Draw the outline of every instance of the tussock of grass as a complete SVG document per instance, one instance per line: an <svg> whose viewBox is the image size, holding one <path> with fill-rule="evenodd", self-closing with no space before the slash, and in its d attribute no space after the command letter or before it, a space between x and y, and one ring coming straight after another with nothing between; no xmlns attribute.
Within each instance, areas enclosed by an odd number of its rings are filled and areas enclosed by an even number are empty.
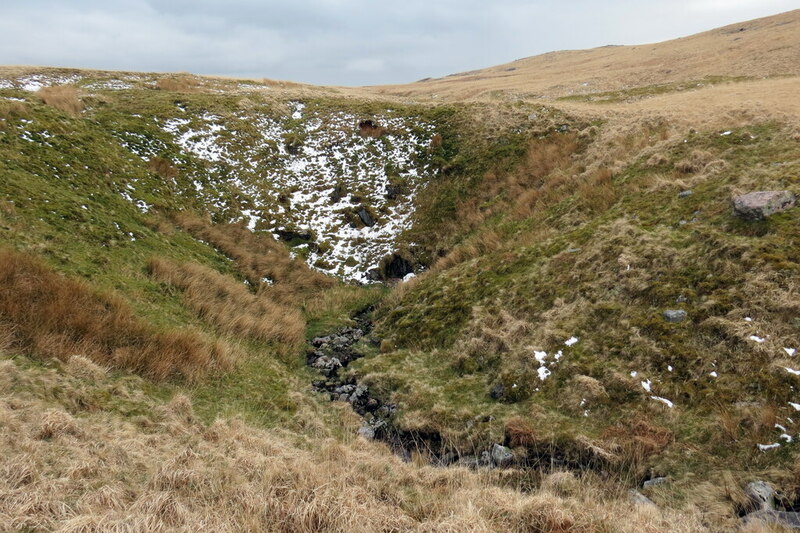
<svg viewBox="0 0 800 533"><path fill-rule="evenodd" d="M84 107L78 95L77 87L69 85L63 85L59 86L44 87L36 93L41 98L44 103L73 116L77 116L82 112Z"/></svg>
<svg viewBox="0 0 800 533"><path fill-rule="evenodd" d="M158 280L174 286L182 290L185 303L202 318L215 326L222 332L234 334L265 342L274 342L280 344L283 350L290 352L298 348L304 339L305 322L300 312L295 308L291 308L271 300L269 296L269 290L264 290L254 295L243 283L201 265L188 263L180 265L158 258L152 258L148 263L147 267L149 274Z"/></svg>
<svg viewBox="0 0 800 533"><path fill-rule="evenodd" d="M207 241L233 260L236 267L252 286L265 288L265 277L276 284L268 288L274 297L282 301L289 301L331 287L336 283L334 279L309 268L305 262L291 257L286 246L274 239L270 234L252 232L240 224L219 224L213 225L195 216L183 213L174 215L174 220L181 228L195 236Z"/></svg>
<svg viewBox="0 0 800 533"><path fill-rule="evenodd" d="M69 359L72 355L81 354L100 364L136 372L158 379L174 376L197 379L212 371L226 367L229 363L228 349L222 343L210 341L196 331L157 331L135 317L126 302L118 296L96 293L85 282L58 275L34 257L4 247L0 252L0 326L9 349L34 353L43 358Z"/></svg>

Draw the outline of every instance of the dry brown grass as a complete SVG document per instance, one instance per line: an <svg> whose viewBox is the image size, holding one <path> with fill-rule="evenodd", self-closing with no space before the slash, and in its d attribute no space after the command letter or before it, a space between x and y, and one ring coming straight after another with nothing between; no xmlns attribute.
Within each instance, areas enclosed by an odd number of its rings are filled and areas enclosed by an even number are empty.
<svg viewBox="0 0 800 533"><path fill-rule="evenodd" d="M276 240L270 235L262 232L254 233L241 224L212 224L195 216L185 213L172 215L172 220L182 229L210 243L233 260L237 268L250 284L260 290L268 290L272 299L289 304L313 295L322 289L333 287L336 283L334 279L311 269L304 261L292 258L286 246ZM275 285L268 285L263 282L265 278L272 280Z"/></svg>
<svg viewBox="0 0 800 533"><path fill-rule="evenodd" d="M79 97L76 86L67 85L42 87L37 93L44 103L73 116L77 116L83 111L84 107Z"/></svg>
<svg viewBox="0 0 800 533"><path fill-rule="evenodd" d="M276 342L289 351L296 350L304 340L305 322L297 308L284 305L270 299L268 288L254 295L246 285L211 269L198 264L188 263L180 265L158 258L152 258L148 263L148 273L157 280L173 285L183 291L184 302L202 318L215 326L222 332L240 335L267 342Z"/></svg>
<svg viewBox="0 0 800 533"><path fill-rule="evenodd" d="M196 331L155 331L134 316L126 302L119 297L95 292L84 282L58 275L36 258L5 248L0 250L0 329L7 337L11 349L33 353L41 357L66 360L72 355L81 354L102 365L125 369L158 379L178 375L194 379L202 376L215 369L226 367L229 361L228 349L222 344L211 342Z"/></svg>
<svg viewBox="0 0 800 533"><path fill-rule="evenodd" d="M293 435L255 428L236 420L218 420L208 427L195 420L189 399L180 395L167 404L141 403L142 414L135 425L113 412L85 411L77 415L41 399L40 388L59 388L64 399L82 394L87 386L98 395L111 390L124 398L143 398L131 382L96 386L49 369L23 369L6 361L3 370L14 375L14 385L0 388L0 524L1 530L76 531L165 531L366 532L568 532L593 533L610 532L692 533L729 530L736 523L724 519L704 526L700 510L676 511L629 503L624 492L564 473L554 473L542 482L542 489L523 492L508 486L507 474L499 471L471 471L461 468L440 469L401 462L382 445L352 437L340 442L320 434L307 438L308 447L297 447ZM342 410L342 432L352 435L358 422L352 414Z"/></svg>
<svg viewBox="0 0 800 533"><path fill-rule="evenodd" d="M157 156L150 159L148 163L148 169L165 179L170 180L174 180L178 175L178 171L169 160Z"/></svg>

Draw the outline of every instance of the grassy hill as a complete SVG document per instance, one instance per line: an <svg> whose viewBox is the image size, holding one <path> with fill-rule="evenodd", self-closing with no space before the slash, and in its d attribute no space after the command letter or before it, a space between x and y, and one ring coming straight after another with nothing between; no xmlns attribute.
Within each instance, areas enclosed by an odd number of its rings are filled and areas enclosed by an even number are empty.
<svg viewBox="0 0 800 533"><path fill-rule="evenodd" d="M551 54L481 71L397 87L344 88L160 74L9 67L0 69L0 423L0 529L14 531L189 531L205 525L221 531L669 531L731 531L750 508L741 488L759 478L781 489L779 508L792 511L800 498L796 444L798 435L800 211L797 207L756 222L734 216L730 197L757 190L800 190L795 11L661 44ZM369 306L375 329L354 346L359 357L339 373L394 410L391 430L402 437L408 462L363 436L363 422L346 403L312 391L321 374L306 365L307 339L333 333ZM496 445L514 457L512 468L467 467ZM629 489L642 490L656 505L631 502ZM665 320L666 311L686 312L679 323ZM642 489L643 482L664 477L665 483Z"/></svg>

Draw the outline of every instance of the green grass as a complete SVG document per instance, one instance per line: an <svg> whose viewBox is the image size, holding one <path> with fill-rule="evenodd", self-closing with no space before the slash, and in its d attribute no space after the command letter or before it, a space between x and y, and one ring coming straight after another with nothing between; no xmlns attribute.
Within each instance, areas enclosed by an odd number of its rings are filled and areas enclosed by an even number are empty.
<svg viewBox="0 0 800 533"><path fill-rule="evenodd" d="M771 363L784 356L780 347L798 343L794 282L800 265L796 236L800 234L800 215L796 208L759 223L746 223L732 216L729 197L736 190L790 189L799 192L797 146L781 124L766 123L735 129L728 136L716 131L699 132L670 146L667 164L650 168L644 159L632 161L612 179L618 198L609 209L596 213L582 211L578 192L550 208L543 220L512 221L508 217L487 221L504 235L504 244L497 250L419 280L397 303L381 309L379 333L401 349L389 354L371 356L354 364L355 370L407 409L402 421L417 426L426 424L463 442L479 443L478 448L496 440L506 420L515 416L542 417L542 428L563 427L563 434L596 436L627 417L640 418L671 430L676 442L653 464L675 476L726 469L759 469L790 464L796 455L791 444L770 455L758 451L755 444L775 442L779 434L771 427L757 428L757 415L743 415L740 439L730 442L718 425L721 410L737 411L738 402L756 402L760 410L775 406L781 424L788 423L797 380ZM465 342L477 333L470 327L483 316L498 316L506 310L532 328L521 338L508 340L510 347L494 364L461 374L455 370L464 364ZM663 182L665 175L681 181L690 178L673 169L673 164L697 150L707 151L726 165L695 180L691 197L678 198L681 187ZM605 386L612 403L592 406L588 418L567 404L572 375L592 376ZM532 348L552 353L561 348L565 355L546 382L540 383L532 357ZM496 382L526 384L512 403L491 401L487 393ZM543 224L561 229L555 236L530 245L514 244L533 228ZM675 412L649 399L638 381L653 378L655 393L676 402ZM492 415L491 428L464 431L465 413ZM688 322L668 325L660 315L666 309L687 309ZM775 340L766 353L746 337L769 330ZM582 340L569 349L560 344L573 334ZM744 316L757 317L752 330L745 330ZM685 463L683 458L689 449L697 458ZM574 219L585 221L562 230Z"/></svg>

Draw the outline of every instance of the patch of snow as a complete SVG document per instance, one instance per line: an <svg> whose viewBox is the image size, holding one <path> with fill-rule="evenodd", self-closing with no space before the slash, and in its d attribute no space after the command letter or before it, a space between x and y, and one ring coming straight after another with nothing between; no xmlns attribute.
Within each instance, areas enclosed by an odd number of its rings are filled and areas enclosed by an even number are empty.
<svg viewBox="0 0 800 533"><path fill-rule="evenodd" d="M303 113L302 113L305 108L306 107L304 103L300 102L295 102L294 105L294 110L292 114L292 119L297 120L301 119Z"/></svg>
<svg viewBox="0 0 800 533"><path fill-rule="evenodd" d="M539 364L544 364L547 356L547 352L541 351L534 351L534 356L537 362L541 363Z"/></svg>
<svg viewBox="0 0 800 533"><path fill-rule="evenodd" d="M712 371L709 375L712 377L716 378L718 377L718 373L716 371Z"/></svg>
<svg viewBox="0 0 800 533"><path fill-rule="evenodd" d="M752 322L754 320L750 317L746 317L745 316L744 321L748 322Z"/></svg>
<svg viewBox="0 0 800 533"><path fill-rule="evenodd" d="M766 341L766 338L761 338L755 335L753 335L748 338L758 343L762 343Z"/></svg>
<svg viewBox="0 0 800 533"><path fill-rule="evenodd" d="M656 396L651 396L650 398L654 400L659 401L668 406L666 407L673 408L675 404L671 401L665 398Z"/></svg>
<svg viewBox="0 0 800 533"><path fill-rule="evenodd" d="M763 452L774 449L778 448L782 445L779 443L775 443L766 445L762 444L757 444L758 449Z"/></svg>
<svg viewBox="0 0 800 533"><path fill-rule="evenodd" d="M134 88L132 84L121 80L113 79L108 80L100 81L86 85L86 88L93 90L125 90Z"/></svg>
<svg viewBox="0 0 800 533"><path fill-rule="evenodd" d="M638 373L639 372L633 371L629 374L634 378L637 377Z"/></svg>
<svg viewBox="0 0 800 533"><path fill-rule="evenodd" d="M410 281L412 279L416 277L416 274L412 272L405 275L402 280L404 282Z"/></svg>
<svg viewBox="0 0 800 533"><path fill-rule="evenodd" d="M800 370L796 370L788 367L784 367L786 371L790 373L791 374L800 376Z"/></svg>
<svg viewBox="0 0 800 533"><path fill-rule="evenodd" d="M791 402L788 402L788 403L791 407L797 411L800 411L800 404Z"/></svg>
<svg viewBox="0 0 800 533"><path fill-rule="evenodd" d="M670 365L669 364L667 368L669 372L673 372L673 367Z"/></svg>
<svg viewBox="0 0 800 533"><path fill-rule="evenodd" d="M727 136L732 134L732 131L728 130L730 131L726 131L720 134L722 136Z"/></svg>
<svg viewBox="0 0 800 533"><path fill-rule="evenodd" d="M541 381L544 381L550 374L551 376L551 371L544 366L543 366L538 369L538 374Z"/></svg>
<svg viewBox="0 0 800 533"><path fill-rule="evenodd" d="M785 433L781 434L779 438L785 439L784 440L788 443L790 443L793 441L793 437L787 434L788 433Z"/></svg>
<svg viewBox="0 0 800 533"><path fill-rule="evenodd" d="M23 98L11 97L1 97L4 99L10 101L23 102L27 101Z"/></svg>
<svg viewBox="0 0 800 533"><path fill-rule="evenodd" d="M646 380L648 381L641 381L641 385L645 390L645 391L649 393L653 391L651 391L651 387L652 383L651 380Z"/></svg>
<svg viewBox="0 0 800 533"><path fill-rule="evenodd" d="M569 347L577 343L579 340L578 338L574 336L567 340L566 340L564 344Z"/></svg>
<svg viewBox="0 0 800 533"><path fill-rule="evenodd" d="M796 353L796 349L792 348L786 348L785 346L784 350L787 354L788 356L793 357Z"/></svg>

